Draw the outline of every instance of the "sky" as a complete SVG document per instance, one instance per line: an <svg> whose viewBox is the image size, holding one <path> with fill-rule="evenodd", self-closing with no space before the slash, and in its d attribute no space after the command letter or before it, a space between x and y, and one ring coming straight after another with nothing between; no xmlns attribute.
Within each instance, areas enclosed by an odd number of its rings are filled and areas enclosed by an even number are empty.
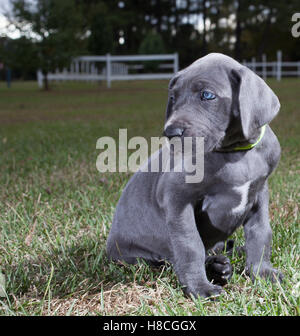
<svg viewBox="0 0 300 336"><path fill-rule="evenodd" d="M0 0L0 36L7 36L11 38L16 38L20 37L20 33L12 27L9 29L7 29L8 22L6 18L3 13L9 10L10 6L10 0Z"/></svg>

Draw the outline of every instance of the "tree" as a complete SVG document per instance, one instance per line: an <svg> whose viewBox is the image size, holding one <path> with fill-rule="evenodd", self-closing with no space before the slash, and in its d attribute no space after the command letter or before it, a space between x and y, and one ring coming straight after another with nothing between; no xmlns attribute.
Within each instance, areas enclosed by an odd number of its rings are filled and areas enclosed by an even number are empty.
<svg viewBox="0 0 300 336"><path fill-rule="evenodd" d="M165 52L165 49L163 41L160 35L160 34L153 32L149 32L145 38L142 42L139 49L139 53L142 54L161 54Z"/></svg>
<svg viewBox="0 0 300 336"><path fill-rule="evenodd" d="M33 79L36 73L36 65L38 61L36 54L35 44L24 36L17 39L4 38L0 38L0 53L1 57L0 62L4 62L5 67L13 70L13 77L18 77L24 79Z"/></svg>
<svg viewBox="0 0 300 336"><path fill-rule="evenodd" d="M111 53L114 51L116 43L116 39L114 35L114 25L115 23L113 19L116 14L117 5L115 2L115 8L111 8L111 3L104 0L72 0L75 2L77 10L82 14L82 30L86 32L87 52L96 55L102 55L107 53Z"/></svg>
<svg viewBox="0 0 300 336"><path fill-rule="evenodd" d="M179 53L180 66L184 67L197 58L211 51L222 52L232 56L239 60L248 59L254 56L261 58L261 54L267 54L268 59L275 56L277 49L285 50L284 57L288 60L299 60L300 54L299 39L295 39L291 33L291 17L299 8L299 0L153 0L149 1L139 0L12 0L13 10L12 20L21 30L25 39L15 42L11 40L9 46L16 45L15 50L26 49L27 59L37 57L36 67L41 69L45 75L45 87L47 88L47 73L54 70L68 65L72 56L86 53L93 54L104 54L108 52L118 54L135 54L144 49L143 53L159 53L159 45L150 45L159 38L164 52L170 53L175 51ZM9 56L7 59L14 62L11 66L15 73L20 73L14 70L20 62ZM29 43L31 43L36 56L30 57ZM160 37L148 36L150 31Z"/></svg>
<svg viewBox="0 0 300 336"><path fill-rule="evenodd" d="M181 24L178 28L176 35L173 39L174 50L179 52L180 67L186 67L202 55L203 50L203 46L201 36L199 32L195 28L192 24Z"/></svg>
<svg viewBox="0 0 300 336"><path fill-rule="evenodd" d="M40 69L44 76L44 89L48 90L48 73L58 68L62 68L70 64L71 58L79 53L80 49L82 50L84 33L82 30L82 17L73 0L37 0L34 2L27 0L12 0L12 15L10 18L23 34L33 41L35 45L37 61L36 67Z"/></svg>
<svg viewBox="0 0 300 336"><path fill-rule="evenodd" d="M162 54L166 51L165 50L164 44L161 36L157 33L153 32L149 32L145 38L142 42L139 49L139 53L142 54ZM144 62L144 66L147 71L156 71L157 69L157 62Z"/></svg>
<svg viewBox="0 0 300 336"><path fill-rule="evenodd" d="M88 42L88 48L91 53L96 55L100 55L105 54L109 52L111 53L114 48L113 29L109 19L109 16L107 12L105 6L104 8L100 7L96 8L91 18L90 29L90 36Z"/></svg>
<svg viewBox="0 0 300 336"><path fill-rule="evenodd" d="M232 12L235 12L235 20L236 24L234 33L235 41L234 56L238 59L249 58L255 56L260 59L264 53L269 59L275 57L277 50L284 50L284 57L288 60L298 60L297 53L297 49L299 52L299 40L292 37L290 19L292 14L296 12L299 7L299 0L293 0L286 1L280 0L267 0L263 1L259 0L222 0L234 5Z"/></svg>
<svg viewBox="0 0 300 336"><path fill-rule="evenodd" d="M206 38L207 32L206 26L207 14L207 0L202 0L202 6L203 24L202 42L202 55L203 55L207 54L207 36Z"/></svg>

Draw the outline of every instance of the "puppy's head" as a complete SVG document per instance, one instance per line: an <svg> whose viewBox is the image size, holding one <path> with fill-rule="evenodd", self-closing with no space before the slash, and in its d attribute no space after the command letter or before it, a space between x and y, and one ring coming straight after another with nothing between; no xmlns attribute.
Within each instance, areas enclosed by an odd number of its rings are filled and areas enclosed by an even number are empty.
<svg viewBox="0 0 300 336"><path fill-rule="evenodd" d="M204 137L205 151L208 152L240 142L247 141L255 141L260 131L260 127L270 122L278 112L280 107L278 98L262 79L249 69L229 57L222 54L213 53L199 59L189 66L175 75L169 83L169 92L164 133L169 139L173 137Z"/></svg>

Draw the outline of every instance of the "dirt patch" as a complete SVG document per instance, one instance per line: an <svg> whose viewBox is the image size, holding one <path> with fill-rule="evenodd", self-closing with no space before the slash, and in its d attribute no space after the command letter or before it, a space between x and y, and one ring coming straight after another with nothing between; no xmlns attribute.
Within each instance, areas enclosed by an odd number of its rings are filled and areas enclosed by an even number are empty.
<svg viewBox="0 0 300 336"><path fill-rule="evenodd" d="M41 315L57 315L61 316L70 315L125 315L132 315L136 313L140 310L142 305L147 307L147 311L155 315L161 315L161 311L168 315L163 303L168 301L170 294L168 290L163 285L155 283L150 283L143 286L135 284L122 284L118 283L109 290L104 290L99 293L91 295L88 293L81 295L75 295L70 298L46 300L43 305ZM39 299L31 299L28 305L33 307L41 302ZM183 299L183 303L192 305L192 301L188 299ZM15 299L16 306L22 305L22 299L20 300Z"/></svg>

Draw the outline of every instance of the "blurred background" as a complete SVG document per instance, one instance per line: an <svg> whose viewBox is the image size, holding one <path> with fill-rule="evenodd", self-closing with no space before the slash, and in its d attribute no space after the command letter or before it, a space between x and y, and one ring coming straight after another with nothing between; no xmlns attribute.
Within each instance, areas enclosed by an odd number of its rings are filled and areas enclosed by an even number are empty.
<svg viewBox="0 0 300 336"><path fill-rule="evenodd" d="M276 60L276 51L281 50L283 61L300 61L300 38L293 37L291 30L293 25L292 18L293 14L300 11L299 0L147 0L109 0L0 0L0 60L3 80L5 75L4 68L10 68L12 79L35 79L38 68L45 72L68 66L72 57L82 55L103 55L107 53L116 55L151 54L165 54L177 52L179 56L179 67L183 68L198 58L212 51L225 53L240 61L249 60L253 57L260 61L264 54L269 61Z"/></svg>

